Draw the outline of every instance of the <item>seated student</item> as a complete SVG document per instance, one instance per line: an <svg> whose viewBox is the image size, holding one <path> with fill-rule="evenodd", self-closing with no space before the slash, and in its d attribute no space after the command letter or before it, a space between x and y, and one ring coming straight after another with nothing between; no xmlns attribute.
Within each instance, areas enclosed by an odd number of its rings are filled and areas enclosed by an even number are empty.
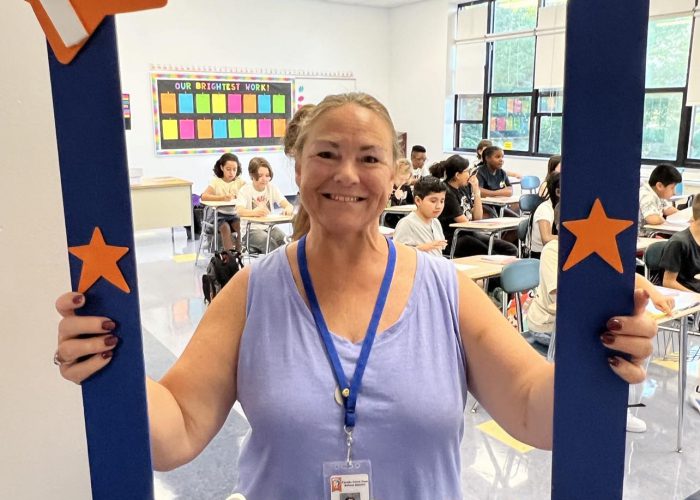
<svg viewBox="0 0 700 500"><path fill-rule="evenodd" d="M430 176L419 179L414 186L414 198L417 209L399 221L393 236L394 240L417 249L438 257L442 257L442 253L447 244L441 225L437 218L443 211L447 187L444 183L435 177Z"/></svg>
<svg viewBox="0 0 700 500"><path fill-rule="evenodd" d="M554 155L548 159L548 163L547 170L547 174L544 181L539 188L538 195L545 199L547 192L546 182L548 177L554 172L560 173L561 169L561 155Z"/></svg>
<svg viewBox="0 0 700 500"><path fill-rule="evenodd" d="M416 181L422 177L427 175L424 169L425 163L427 159L426 147L419 145L414 145L411 150L410 158L412 167L412 177L410 181L410 185L414 185Z"/></svg>
<svg viewBox="0 0 700 500"><path fill-rule="evenodd" d="M430 168L434 177L445 179L447 187L444 209L439 219L448 243L444 253L449 255L455 229L449 226L453 223L483 219L483 210L479 188L476 176L470 173L467 160L458 155L454 155ZM488 253L489 236L480 232L467 232L461 231L459 235L455 250L454 257L461 257L475 255L483 255ZM494 242L493 250L494 254L511 255L517 255L517 249L512 243L496 238Z"/></svg>
<svg viewBox="0 0 700 500"><path fill-rule="evenodd" d="M530 257L535 258L539 258L543 248L547 243L557 238L557 232L554 223L554 207L559 203L560 187L560 174L554 171L547 179L546 195L544 200L537 208L531 217Z"/></svg>
<svg viewBox="0 0 700 500"><path fill-rule="evenodd" d="M482 156L483 151L488 147L493 147L493 142L487 139L483 139L477 144L476 151L476 160L474 166L479 167L483 165L484 163ZM522 174L516 172L510 171L506 171L507 176L512 177L519 179L522 179Z"/></svg>
<svg viewBox="0 0 700 500"><path fill-rule="evenodd" d="M663 279L663 286L669 288L700 293L700 281L696 277L700 271L700 196L695 196L692 205L693 219L689 227L673 235L666 244L659 266L664 270Z"/></svg>
<svg viewBox="0 0 700 500"><path fill-rule="evenodd" d="M648 183L643 183L640 188L639 197L639 232L640 236L647 234L643 229L644 224L663 224L666 217L676 212L676 208L672 206L669 200L673 195L677 184L683 181L680 173L674 166L667 164L660 164L651 173Z"/></svg>
<svg viewBox="0 0 700 500"><path fill-rule="evenodd" d="M505 197L512 196L513 190L507 175L503 169L504 159L504 152L499 146L491 146L484 149L482 153L483 163L477 171L478 182L483 196L503 196Z"/></svg>
<svg viewBox="0 0 700 500"><path fill-rule="evenodd" d="M269 215L275 204L279 205L287 216L293 213L293 206L271 182L273 175L271 167L268 161L261 157L255 157L250 160L248 169L253 183L245 186L239 191L239 198L238 213L244 217L263 217ZM268 231L270 231L270 250L276 249L285 243L285 234L276 226L269 226L265 224L254 224L250 225L250 232L247 236L248 242L248 250L261 253L265 253L268 237Z"/></svg>
<svg viewBox="0 0 700 500"><path fill-rule="evenodd" d="M555 346L555 329L558 273L558 239L554 239L545 245L540 258L540 278L539 285L526 313L526 319L529 330L536 342L549 347L547 356L550 361L554 360ZM651 300L658 310L669 313L673 310L674 304L673 297L663 295L647 280L639 274L635 274L635 288L642 288L648 292ZM645 422L631 414L628 410L627 421L627 432L643 432L647 429ZM559 226L559 215L560 205L556 204L554 212L555 225ZM631 390L631 400L636 399Z"/></svg>
<svg viewBox="0 0 700 500"><path fill-rule="evenodd" d="M238 157L231 153L225 153L216 162L213 169L216 176L212 180L200 198L204 201L230 201L235 200L240 189L245 185L245 181L241 178L242 169ZM240 218L236 211L235 207L219 207L217 216L218 228L224 248L228 250L232 249L241 250L240 226ZM210 221L213 225L213 215ZM235 243L232 237L235 233Z"/></svg>
<svg viewBox="0 0 700 500"><path fill-rule="evenodd" d="M411 187L409 183L412 177L412 166L408 159L404 159L397 160L397 167L392 192L389 199L388 206L410 205L414 204L414 197ZM397 214L387 213L384 219L384 225L391 228L395 228L397 223L403 216L403 214Z"/></svg>

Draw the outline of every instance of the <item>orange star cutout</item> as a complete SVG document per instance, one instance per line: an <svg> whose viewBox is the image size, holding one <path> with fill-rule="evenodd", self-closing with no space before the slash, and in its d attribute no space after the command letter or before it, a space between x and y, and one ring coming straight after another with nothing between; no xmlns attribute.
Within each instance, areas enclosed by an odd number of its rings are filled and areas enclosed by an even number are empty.
<svg viewBox="0 0 700 500"><path fill-rule="evenodd" d="M603 260L620 273L623 273L623 267L616 239L617 235L632 225L634 221L608 218L606 214L600 199L596 199L587 219L582 219L564 222L563 225L576 236L576 241L562 269L566 271L594 253L598 254Z"/></svg>
<svg viewBox="0 0 700 500"><path fill-rule="evenodd" d="M130 288L116 262L129 251L129 247L122 247L107 245L99 227L95 227L89 244L87 245L69 247L69 252L83 261L78 289L82 293L86 292L101 276L105 279L124 292L130 293Z"/></svg>

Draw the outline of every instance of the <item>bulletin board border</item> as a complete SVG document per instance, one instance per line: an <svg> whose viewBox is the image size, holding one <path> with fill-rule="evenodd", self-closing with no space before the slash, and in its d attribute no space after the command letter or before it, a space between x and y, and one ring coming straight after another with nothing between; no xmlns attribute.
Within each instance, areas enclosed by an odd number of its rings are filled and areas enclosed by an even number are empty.
<svg viewBox="0 0 700 500"><path fill-rule="evenodd" d="M150 71L149 75L151 83L152 111L153 115L155 150L156 156L202 155L223 153L233 151L243 153L279 152L283 150L283 144L269 146L239 146L208 148L161 149L160 107L157 84L159 80L202 79L228 81L291 83L291 95L292 103L296 102L296 85L295 78L290 76L238 74L232 73L181 71Z"/></svg>

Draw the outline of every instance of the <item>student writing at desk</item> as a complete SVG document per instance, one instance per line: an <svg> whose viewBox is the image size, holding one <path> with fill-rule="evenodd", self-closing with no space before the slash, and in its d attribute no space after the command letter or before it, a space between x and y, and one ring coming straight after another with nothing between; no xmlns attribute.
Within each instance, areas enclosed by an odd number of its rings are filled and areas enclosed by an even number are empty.
<svg viewBox="0 0 700 500"><path fill-rule="evenodd" d="M695 196L692 204L693 220L688 228L673 235L666 244L659 266L664 270L663 281L663 286L675 289L700 293L700 280L696 277L700 271L700 196Z"/></svg>
<svg viewBox="0 0 700 500"><path fill-rule="evenodd" d="M643 183L640 188L639 197L639 233L641 237L647 234L643 227L646 224L658 225L665 223L665 218L678 211L669 201L674 194L676 185L682 181L682 177L680 173L674 166L667 164L661 164L654 169L647 183Z"/></svg>
<svg viewBox="0 0 700 500"><path fill-rule="evenodd" d="M240 161L236 155L231 153L224 153L217 161L213 169L215 176L200 198L204 201L232 201L236 199L239 191L246 183L240 178L242 171ZM241 250L240 225L240 218L234 206L230 207L222 207L218 209L217 219L224 249L229 250L234 248L239 251ZM213 224L213 215L210 220ZM232 239L235 233L235 241Z"/></svg>
<svg viewBox="0 0 700 500"><path fill-rule="evenodd" d="M261 157L255 157L250 160L249 167L249 173L252 179L252 184L244 186L239 193L240 203L238 209L239 214L244 217L264 217L270 214L275 204L279 205L287 216L293 213L293 206L271 182L273 175L271 167L268 161ZM250 227L250 231L248 235L248 249L254 251L262 253L266 251L268 232L270 232L270 251L284 244L285 240L285 235L278 227L252 223Z"/></svg>

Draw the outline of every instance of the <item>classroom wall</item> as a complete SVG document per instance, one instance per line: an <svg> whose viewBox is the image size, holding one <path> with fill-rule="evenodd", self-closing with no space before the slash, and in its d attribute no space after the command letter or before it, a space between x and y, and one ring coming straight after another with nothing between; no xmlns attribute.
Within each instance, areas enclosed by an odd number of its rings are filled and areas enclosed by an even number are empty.
<svg viewBox="0 0 700 500"><path fill-rule="evenodd" d="M0 62L3 76L0 80L0 93L6 97L0 106L2 193L0 200L0 273L3 285L0 294L0 351L2 358L0 366L0 498L30 500L48 499L86 499L91 497L80 388L62 379L52 361L55 349L58 316L54 308L55 297L70 287L55 135L45 39L28 2L4 2L0 25Z"/></svg>
<svg viewBox="0 0 700 500"><path fill-rule="evenodd" d="M194 193L202 193L212 175L211 169L218 155L156 157L154 151L152 110L149 72L151 64L187 66L220 66L258 68L283 68L310 71L353 71L357 81L357 89L370 93L385 101L389 94L389 10L345 5L308 0L258 0L254 2L241 0L170 0L166 8L118 16L117 21L123 91L131 95L132 129L126 133L130 168L142 168L144 176L177 176L194 181ZM280 153L265 153L272 165L276 182L285 194L296 193L291 163ZM240 155L245 168L252 155Z"/></svg>

